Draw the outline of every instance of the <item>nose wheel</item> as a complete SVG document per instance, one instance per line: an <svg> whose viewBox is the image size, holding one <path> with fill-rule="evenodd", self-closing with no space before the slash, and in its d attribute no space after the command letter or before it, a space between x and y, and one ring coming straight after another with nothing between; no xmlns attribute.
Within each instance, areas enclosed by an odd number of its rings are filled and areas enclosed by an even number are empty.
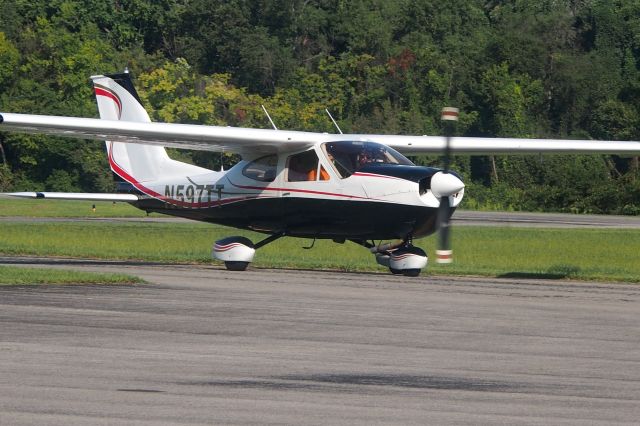
<svg viewBox="0 0 640 426"><path fill-rule="evenodd" d="M389 271L394 275L402 275L403 273L403 271L401 270L389 267ZM378 263L380 263L379 261Z"/></svg>
<svg viewBox="0 0 640 426"><path fill-rule="evenodd" d="M375 245L374 243L362 240L351 240L354 242L367 248L375 254L376 262L382 266L387 267L392 274L397 275L402 275L410 277L415 277L419 275L422 269L426 267L428 262L428 257L426 252L420 248L413 245L409 237L403 241L398 243L391 243Z"/></svg>

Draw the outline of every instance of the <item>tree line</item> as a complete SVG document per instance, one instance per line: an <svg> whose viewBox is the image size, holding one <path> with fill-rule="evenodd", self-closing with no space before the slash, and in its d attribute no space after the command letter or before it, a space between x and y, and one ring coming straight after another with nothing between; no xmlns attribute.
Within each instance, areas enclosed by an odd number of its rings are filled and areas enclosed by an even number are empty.
<svg viewBox="0 0 640 426"><path fill-rule="evenodd" d="M634 0L249 0L0 0L0 111L93 117L98 115L87 76L130 69L152 120L255 127L270 127L259 105L265 104L279 128L335 132L323 109L328 107L345 133L442 134L438 115L443 105L455 105L462 111L456 134L468 136L640 140L640 2ZM598 155L564 155L556 156L458 156L453 164L468 184L466 207L592 213L640 214L640 185L638 159ZM1 134L0 139L0 190L113 191L113 185L101 143L29 135ZM235 158L199 152L172 151L171 155L209 167L228 166ZM438 156L415 157L416 163L439 165Z"/></svg>

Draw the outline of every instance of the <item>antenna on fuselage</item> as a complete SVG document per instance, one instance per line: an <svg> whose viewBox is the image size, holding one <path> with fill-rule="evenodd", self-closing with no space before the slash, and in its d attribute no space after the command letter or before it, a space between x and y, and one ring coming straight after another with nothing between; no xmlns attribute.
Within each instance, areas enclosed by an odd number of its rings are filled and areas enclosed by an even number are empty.
<svg viewBox="0 0 640 426"><path fill-rule="evenodd" d="M268 119L272 125L274 129L275 130L279 130L273 121L267 110L263 104L261 104L261 106Z"/></svg>
<svg viewBox="0 0 640 426"><path fill-rule="evenodd" d="M336 121L331 114L327 108L325 108L325 110L328 115L337 129L340 134L343 134L342 130L341 130Z"/></svg>

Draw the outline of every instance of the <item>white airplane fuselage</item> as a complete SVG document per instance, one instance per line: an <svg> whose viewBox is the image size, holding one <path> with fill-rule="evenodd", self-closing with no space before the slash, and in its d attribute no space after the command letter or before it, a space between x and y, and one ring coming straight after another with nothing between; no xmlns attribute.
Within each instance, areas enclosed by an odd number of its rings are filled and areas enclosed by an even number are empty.
<svg viewBox="0 0 640 426"><path fill-rule="evenodd" d="M422 180L431 178L439 169L412 165L380 164L370 163L347 177L340 176L319 144L313 148L319 159L319 166L325 170L324 179L308 180L293 180L287 162L294 153L279 155L274 163L274 174L267 181L246 171L253 161L243 160L225 172L211 172L182 178L139 182L128 177L130 191L142 197L134 206L150 212L156 212L267 233L282 232L290 236L341 239L387 239L425 236L434 232L436 227L436 214L440 201ZM451 214L464 196L462 190L451 197ZM111 166L117 172L117 163Z"/></svg>

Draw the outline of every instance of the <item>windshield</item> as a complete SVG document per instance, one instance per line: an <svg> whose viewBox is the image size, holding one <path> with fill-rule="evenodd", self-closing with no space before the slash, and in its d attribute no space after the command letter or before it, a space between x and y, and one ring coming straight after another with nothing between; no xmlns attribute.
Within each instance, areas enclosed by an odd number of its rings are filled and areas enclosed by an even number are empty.
<svg viewBox="0 0 640 426"><path fill-rule="evenodd" d="M323 145L323 149L331 163L342 177L345 178L367 165L387 164L404 165L414 165L411 161L395 150L382 144L373 142L353 141L341 141L337 142L328 142Z"/></svg>

